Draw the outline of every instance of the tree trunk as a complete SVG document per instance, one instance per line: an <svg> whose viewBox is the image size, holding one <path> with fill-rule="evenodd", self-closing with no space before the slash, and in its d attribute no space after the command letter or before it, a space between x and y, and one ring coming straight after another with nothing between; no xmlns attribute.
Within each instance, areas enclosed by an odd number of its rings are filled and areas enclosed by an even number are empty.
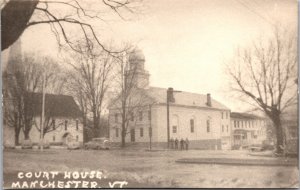
<svg viewBox="0 0 300 190"><path fill-rule="evenodd" d="M15 126L15 145L19 145L20 143L19 142L19 138L20 130L19 126Z"/></svg>
<svg viewBox="0 0 300 190"><path fill-rule="evenodd" d="M15 130L15 144L16 146L20 144L19 141L19 136L20 130L16 129Z"/></svg>
<svg viewBox="0 0 300 190"><path fill-rule="evenodd" d="M276 113L274 114L273 115L272 120L275 128L276 136L276 141L277 139L276 146L276 153L281 154L283 151L282 146L284 146L284 136L282 127L280 119L280 114Z"/></svg>
<svg viewBox="0 0 300 190"><path fill-rule="evenodd" d="M15 114L14 118L15 117L14 121L15 125L14 128L15 126L15 145L19 145L20 144L19 141L19 136L21 128L21 125L20 120L18 116L18 114Z"/></svg>
<svg viewBox="0 0 300 190"><path fill-rule="evenodd" d="M28 126L30 125L27 120L25 123L24 137L26 141L27 139L28 141L29 137L30 129L32 127Z"/></svg>
<svg viewBox="0 0 300 190"><path fill-rule="evenodd" d="M121 147L124 148L125 148L125 138L126 136L125 125L122 124L122 132L121 136L122 134L122 138Z"/></svg>
<svg viewBox="0 0 300 190"><path fill-rule="evenodd" d="M85 114L84 113L82 119L83 117L83 128L82 126L83 134L83 143L85 143L87 139L86 134L85 128L87 127L87 122Z"/></svg>
<svg viewBox="0 0 300 190"><path fill-rule="evenodd" d="M24 136L25 140L29 140L29 133L24 133Z"/></svg>

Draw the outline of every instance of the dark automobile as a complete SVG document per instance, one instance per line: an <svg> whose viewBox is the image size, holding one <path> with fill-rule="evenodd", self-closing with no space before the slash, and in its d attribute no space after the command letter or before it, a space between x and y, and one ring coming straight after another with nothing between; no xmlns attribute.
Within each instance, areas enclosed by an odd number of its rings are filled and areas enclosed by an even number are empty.
<svg viewBox="0 0 300 190"><path fill-rule="evenodd" d="M107 138L101 137L103 138L94 138L90 141L84 144L84 148L87 149L105 150L107 150L110 148L109 144L109 140Z"/></svg>

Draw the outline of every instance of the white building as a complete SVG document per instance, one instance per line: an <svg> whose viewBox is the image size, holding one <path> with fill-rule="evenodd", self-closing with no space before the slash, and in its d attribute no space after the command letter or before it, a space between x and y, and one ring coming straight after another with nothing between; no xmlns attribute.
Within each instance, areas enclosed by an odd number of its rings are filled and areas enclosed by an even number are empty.
<svg viewBox="0 0 300 190"><path fill-rule="evenodd" d="M81 119L80 111L76 104L72 96L60 95L46 94L45 99L45 126L44 131L47 131L44 136L44 142L48 143L51 145L64 145L71 141L83 142L83 127L80 117ZM28 93L30 107L29 108L29 114L33 114L33 119L31 129L29 133L29 138L33 144L39 144L41 135L40 127L42 108L42 93ZM9 123L8 118L10 116L4 115L3 123L4 125L4 147L11 147L15 146L15 127ZM24 140L24 133L22 128L19 135L19 142L21 145Z"/></svg>
<svg viewBox="0 0 300 190"><path fill-rule="evenodd" d="M173 92L174 101L170 102L169 111L169 137L175 139L184 139L188 138L190 148L199 149L230 149L230 110L225 106L212 98L210 94L205 95L187 92ZM125 74L130 76L134 69L137 69L138 73L135 78L137 88L134 96L142 97L137 94L144 94L144 101L132 114L126 136L126 142L131 144L138 141L140 145L149 146L150 141L153 146L158 146L163 147L167 146L168 139L167 116L167 89L149 86L149 74L144 68L145 57L140 50L135 50L129 57L130 70ZM109 114L110 136L111 141L116 142L121 142L121 120L120 101L115 99L109 107ZM138 99L134 97L131 99Z"/></svg>
<svg viewBox="0 0 300 190"><path fill-rule="evenodd" d="M232 137L231 135L232 143L232 148L235 149L239 149L239 148L248 146L254 144L260 144L265 140L267 139L267 119L262 117L257 116L252 114L244 113L232 112L230 116L231 118L231 123Z"/></svg>

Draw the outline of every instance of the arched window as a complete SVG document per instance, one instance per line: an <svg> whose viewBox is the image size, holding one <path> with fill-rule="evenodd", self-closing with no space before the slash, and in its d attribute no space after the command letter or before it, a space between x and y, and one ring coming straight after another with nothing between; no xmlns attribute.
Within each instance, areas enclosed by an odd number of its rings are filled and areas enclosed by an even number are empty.
<svg viewBox="0 0 300 190"><path fill-rule="evenodd" d="M193 117L191 120L190 118L190 132L193 133L194 133L194 129L195 121Z"/></svg>
<svg viewBox="0 0 300 190"><path fill-rule="evenodd" d="M207 124L207 133L209 133L211 129L210 130L211 124L210 118L208 118L206 122Z"/></svg>

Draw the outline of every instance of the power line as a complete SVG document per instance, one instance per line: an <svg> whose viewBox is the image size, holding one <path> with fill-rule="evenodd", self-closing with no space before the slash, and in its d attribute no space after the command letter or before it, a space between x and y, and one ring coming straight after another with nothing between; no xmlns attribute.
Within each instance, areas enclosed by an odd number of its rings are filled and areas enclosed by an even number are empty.
<svg viewBox="0 0 300 190"><path fill-rule="evenodd" d="M244 7L253 13L258 16L269 24L273 25L273 23L269 21L269 20L259 13L253 9L248 6L250 5L245 4L247 3L240 1L242 0L236 0L236 2L237 2Z"/></svg>

